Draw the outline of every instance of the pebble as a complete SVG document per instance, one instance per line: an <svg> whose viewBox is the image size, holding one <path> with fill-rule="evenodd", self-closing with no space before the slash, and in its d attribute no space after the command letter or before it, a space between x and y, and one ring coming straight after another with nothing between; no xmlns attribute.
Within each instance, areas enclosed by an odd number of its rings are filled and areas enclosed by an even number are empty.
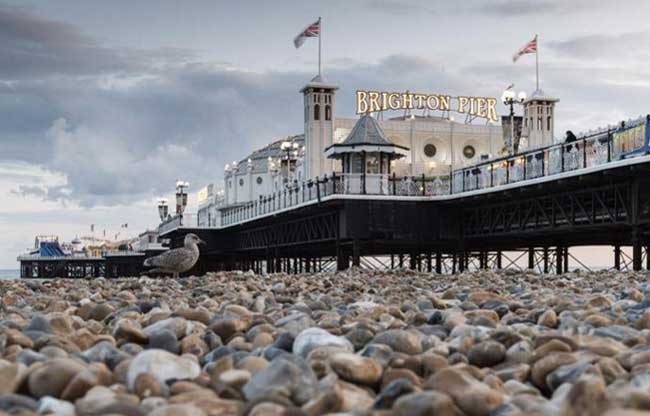
<svg viewBox="0 0 650 416"><path fill-rule="evenodd" d="M306 358L309 353L313 350L320 347L333 347L352 352L354 348L351 342L345 338L331 334L327 331L316 327L315 327L302 330L295 339L293 345L293 353L301 357Z"/></svg>
<svg viewBox="0 0 650 416"><path fill-rule="evenodd" d="M636 415L649 408L650 356L650 274L630 272L578 272L540 277L530 272L468 272L452 276L407 271L371 271L354 268L341 273L277 274L258 276L253 273L221 272L179 279L124 278L35 281L0 281L0 293L6 294L0 313L0 414L123 415L305 415L334 414L500 416L530 414Z"/></svg>

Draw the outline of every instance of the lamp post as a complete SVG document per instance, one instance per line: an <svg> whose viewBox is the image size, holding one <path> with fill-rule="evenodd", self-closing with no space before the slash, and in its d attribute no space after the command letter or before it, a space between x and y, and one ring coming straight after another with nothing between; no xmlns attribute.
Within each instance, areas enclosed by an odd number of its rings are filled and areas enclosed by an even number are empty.
<svg viewBox="0 0 650 416"><path fill-rule="evenodd" d="M158 212L162 223L168 216L168 200L164 198L160 198L158 202Z"/></svg>
<svg viewBox="0 0 650 416"><path fill-rule="evenodd" d="M187 192L187 188L189 188L189 183L184 181L178 180L176 183L176 215L182 215L184 210L187 205L187 199L188 195Z"/></svg>
<svg viewBox="0 0 650 416"><path fill-rule="evenodd" d="M514 153L515 138L514 117L514 104L520 104L521 106L526 99L526 93L522 91L516 94L510 87L503 92L502 96L502 100L503 104L510 107L510 117L511 131L510 142L508 146L508 150L510 154Z"/></svg>
<svg viewBox="0 0 650 416"><path fill-rule="evenodd" d="M292 152L296 158L298 154L299 144L294 141L283 141L281 144L281 150L286 152L287 164L287 179L289 183L291 180L291 158Z"/></svg>

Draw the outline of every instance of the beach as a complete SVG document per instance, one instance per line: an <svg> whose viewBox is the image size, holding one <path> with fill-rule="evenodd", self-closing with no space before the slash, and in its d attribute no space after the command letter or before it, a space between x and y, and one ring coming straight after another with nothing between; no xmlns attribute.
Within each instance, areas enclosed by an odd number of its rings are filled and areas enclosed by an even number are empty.
<svg viewBox="0 0 650 416"><path fill-rule="evenodd" d="M122 415L307 415L332 414L369 415L596 415L641 414L650 409L650 279L649 273L583 272L553 275L484 271L454 275L438 275L408 271L368 271L354 268L345 272L258 276L250 272L227 272L177 279L126 278L107 280L0 281L2 304L0 311L0 414Z"/></svg>

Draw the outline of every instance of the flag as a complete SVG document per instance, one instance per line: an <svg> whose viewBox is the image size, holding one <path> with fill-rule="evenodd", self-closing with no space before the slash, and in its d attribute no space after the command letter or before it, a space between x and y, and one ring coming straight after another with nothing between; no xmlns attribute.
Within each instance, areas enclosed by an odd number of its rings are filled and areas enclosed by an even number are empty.
<svg viewBox="0 0 650 416"><path fill-rule="evenodd" d="M517 61L519 57L520 57L525 54L537 53L537 36L535 36L535 38L529 42L524 46L516 53L514 54L513 59L513 63Z"/></svg>
<svg viewBox="0 0 650 416"><path fill-rule="evenodd" d="M301 47L305 40L309 37L320 37L320 19L310 25L294 38L294 44L295 48Z"/></svg>

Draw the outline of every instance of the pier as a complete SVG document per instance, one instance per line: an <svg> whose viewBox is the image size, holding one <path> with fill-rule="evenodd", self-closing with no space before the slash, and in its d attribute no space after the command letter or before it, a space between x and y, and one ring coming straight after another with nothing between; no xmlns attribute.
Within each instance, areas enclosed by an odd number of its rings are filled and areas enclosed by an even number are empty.
<svg viewBox="0 0 650 416"><path fill-rule="evenodd" d="M626 159L618 149L612 131L598 131L569 144L558 144L452 171L446 176L398 177L394 174L334 174L302 183L248 203L224 208L216 226L199 227L195 215L179 215L162 223L159 228L160 236L171 239L171 246L179 246L186 232L193 232L209 243L193 273L215 270L251 269L257 272L304 272L324 270L343 270L351 266L386 268L404 267L440 273L454 273L471 269L512 268L517 259L527 258L528 267L546 273L567 271L570 247L579 246L611 246L615 253L613 268L629 267L634 270L650 268L648 252L650 224L650 156L639 152ZM632 247L632 258L625 257L622 247ZM517 258L505 257L504 252L517 253Z"/></svg>

